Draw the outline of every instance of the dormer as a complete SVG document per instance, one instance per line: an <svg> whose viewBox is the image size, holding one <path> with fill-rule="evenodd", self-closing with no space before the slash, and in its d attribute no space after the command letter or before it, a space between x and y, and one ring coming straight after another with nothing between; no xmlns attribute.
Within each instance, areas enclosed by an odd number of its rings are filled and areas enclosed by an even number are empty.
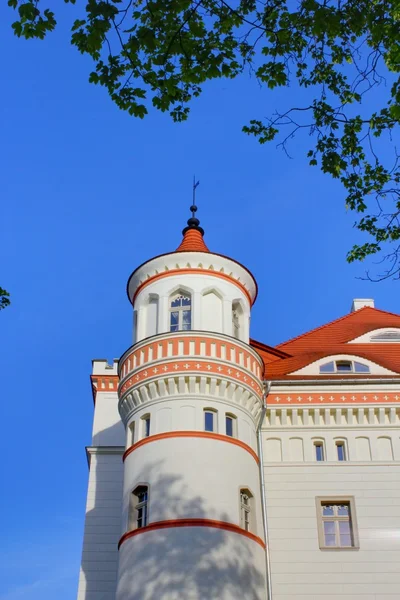
<svg viewBox="0 0 400 600"><path fill-rule="evenodd" d="M390 328L386 327L370 331L348 342L350 344L365 344L396 343L400 343L400 328Z"/></svg>
<svg viewBox="0 0 400 600"><path fill-rule="evenodd" d="M380 375L397 375L397 373L386 368L368 359L354 355L348 354L326 356L294 372L289 375L324 376L330 376L333 378L339 377L364 376L364 377Z"/></svg>

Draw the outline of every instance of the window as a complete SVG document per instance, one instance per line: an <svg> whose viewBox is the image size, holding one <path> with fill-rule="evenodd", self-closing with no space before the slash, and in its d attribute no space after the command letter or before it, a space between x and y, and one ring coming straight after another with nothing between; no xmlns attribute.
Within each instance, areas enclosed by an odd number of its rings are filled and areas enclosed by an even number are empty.
<svg viewBox="0 0 400 600"><path fill-rule="evenodd" d="M251 531L253 527L254 511L253 508L253 496L248 489L240 489L240 517L241 527L247 531Z"/></svg>
<svg viewBox="0 0 400 600"><path fill-rule="evenodd" d="M142 433L142 437L149 437L150 435L150 416L151 415L147 414L142 417L142 428L143 426Z"/></svg>
<svg viewBox="0 0 400 600"><path fill-rule="evenodd" d="M236 418L234 415L227 413L225 416L226 431L226 435L232 437L236 437Z"/></svg>
<svg viewBox="0 0 400 600"><path fill-rule="evenodd" d="M129 526L130 530L138 529L144 527L148 524L148 502L149 494L147 485L138 485L132 493L130 502L129 515Z"/></svg>
<svg viewBox="0 0 400 600"><path fill-rule="evenodd" d="M387 330L389 331L384 331L377 334L371 336L370 341L373 342L399 342L400 340L400 331L398 330Z"/></svg>
<svg viewBox="0 0 400 600"><path fill-rule="evenodd" d="M340 461L345 461L347 460L346 453L345 442L343 441L336 441L337 460Z"/></svg>
<svg viewBox="0 0 400 600"><path fill-rule="evenodd" d="M325 460L325 456L323 440L314 442L315 457L316 461L320 462Z"/></svg>
<svg viewBox="0 0 400 600"><path fill-rule="evenodd" d="M179 293L172 297L170 304L170 331L191 330L191 298L189 294Z"/></svg>
<svg viewBox="0 0 400 600"><path fill-rule="evenodd" d="M135 430L135 423L133 420L129 425L127 431L127 447L128 447L134 444Z"/></svg>
<svg viewBox="0 0 400 600"><path fill-rule="evenodd" d="M234 302L232 305L232 335L237 339L241 339L241 326L243 318L243 310L239 302Z"/></svg>
<svg viewBox="0 0 400 600"><path fill-rule="evenodd" d="M216 420L217 416L216 413L217 412L212 409L205 409L204 412L204 429L205 431L212 432L216 430Z"/></svg>
<svg viewBox="0 0 400 600"><path fill-rule="evenodd" d="M332 374L355 373L369 373L370 369L368 365L356 361L346 360L339 360L337 361L331 361L322 365L320 365L319 370L320 374L327 374L332 373Z"/></svg>
<svg viewBox="0 0 400 600"><path fill-rule="evenodd" d="M350 497L344 498L326 498L316 497L318 524L318 531L320 548L327 549L335 548L350 549L359 547L356 527L354 498Z"/></svg>

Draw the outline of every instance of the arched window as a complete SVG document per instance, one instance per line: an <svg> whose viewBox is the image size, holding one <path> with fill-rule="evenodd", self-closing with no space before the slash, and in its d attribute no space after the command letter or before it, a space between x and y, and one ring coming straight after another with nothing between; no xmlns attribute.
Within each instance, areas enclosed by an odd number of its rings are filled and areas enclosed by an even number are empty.
<svg viewBox="0 0 400 600"><path fill-rule="evenodd" d="M319 462L325 461L325 453L324 444L323 440L317 440L315 441L314 442L314 446L315 460Z"/></svg>
<svg viewBox="0 0 400 600"><path fill-rule="evenodd" d="M348 360L338 360L336 361L331 361L327 363L321 364L318 371L322 374L334 374L357 373L369 373L370 369L368 365L356 361Z"/></svg>
<svg viewBox="0 0 400 600"><path fill-rule="evenodd" d="M228 413L226 413L225 417L226 435L232 437L237 437L237 420L235 415Z"/></svg>
<svg viewBox="0 0 400 600"><path fill-rule="evenodd" d="M170 300L170 331L191 330L192 319L191 318L191 297L189 293L177 292Z"/></svg>
<svg viewBox="0 0 400 600"><path fill-rule="evenodd" d="M241 527L247 531L250 531L254 529L254 499L252 493L246 488L240 489L240 521Z"/></svg>
<svg viewBox="0 0 400 600"><path fill-rule="evenodd" d="M237 339L241 339L242 330L243 312L242 308L239 302L234 302L232 305L232 336Z"/></svg>
<svg viewBox="0 0 400 600"><path fill-rule="evenodd" d="M148 512L149 490L148 485L138 485L133 491L130 498L129 515L129 529L132 530L138 529L144 527L148 524Z"/></svg>
<svg viewBox="0 0 400 600"><path fill-rule="evenodd" d="M209 432L213 432L217 430L217 412L213 409L208 408L204 409L204 430Z"/></svg>
<svg viewBox="0 0 400 600"><path fill-rule="evenodd" d="M347 454L345 442L344 440L336 440L335 443L336 447L337 459L339 461L346 461L347 459Z"/></svg>
<svg viewBox="0 0 400 600"><path fill-rule="evenodd" d="M141 418L142 420L142 438L149 437L150 435L150 425L151 421L150 418L150 414L146 414Z"/></svg>

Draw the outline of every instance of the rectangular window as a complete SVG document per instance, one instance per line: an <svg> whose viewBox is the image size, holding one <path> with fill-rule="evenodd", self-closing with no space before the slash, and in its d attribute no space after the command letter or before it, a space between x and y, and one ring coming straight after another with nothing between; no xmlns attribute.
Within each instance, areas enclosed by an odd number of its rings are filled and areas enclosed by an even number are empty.
<svg viewBox="0 0 400 600"><path fill-rule="evenodd" d="M326 460L325 459L323 442L316 442L314 443L315 453L315 457L318 462Z"/></svg>
<svg viewBox="0 0 400 600"><path fill-rule="evenodd" d="M337 460L340 461L346 461L346 456L345 443L342 441L338 441L340 442L336 442L337 456Z"/></svg>
<svg viewBox="0 0 400 600"><path fill-rule="evenodd" d="M205 410L204 415L204 427L205 431L212 432L214 431L214 420L215 416L214 412Z"/></svg>
<svg viewBox="0 0 400 600"><path fill-rule="evenodd" d="M136 508L137 514L137 519L136 528L141 528L147 525L148 520L147 516L148 510L147 511L148 503L148 491L146 487L141 487L143 488L139 488L136 494L137 500Z"/></svg>
<svg viewBox="0 0 400 600"><path fill-rule="evenodd" d="M354 498L350 497L344 498L335 498L329 499L318 497L316 499L318 523L319 543L321 549L353 549L359 547L357 531L356 532L355 509Z"/></svg>
<svg viewBox="0 0 400 600"><path fill-rule="evenodd" d="M251 527L251 517L253 498L252 494L246 489L241 489L240 492L240 499L241 521L241 527L247 531L250 531Z"/></svg>

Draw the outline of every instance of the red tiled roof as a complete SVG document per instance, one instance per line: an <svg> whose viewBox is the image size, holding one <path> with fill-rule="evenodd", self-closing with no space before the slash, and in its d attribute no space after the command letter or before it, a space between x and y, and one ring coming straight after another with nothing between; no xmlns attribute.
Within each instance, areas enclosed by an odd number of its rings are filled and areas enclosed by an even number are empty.
<svg viewBox="0 0 400 600"><path fill-rule="evenodd" d="M400 374L400 344L392 343L346 343L370 331L382 328L400 327L400 315L395 314L369 307L365 307L281 344L274 349L287 354L286 356L272 358L273 354L269 351L266 353L260 352L265 364L265 375L266 379L291 378L290 374L308 365L321 358L341 354L355 355L372 361L390 370Z"/></svg>
<svg viewBox="0 0 400 600"><path fill-rule="evenodd" d="M313 349L317 350L328 347L332 344L343 343L358 337L372 330L385 327L400 327L400 315L369 307L364 307L356 311L315 329L300 335L277 346L277 348L291 354L297 354L301 352Z"/></svg>
<svg viewBox="0 0 400 600"><path fill-rule="evenodd" d="M200 252L210 252L203 239L202 233L198 229L192 228L194 229L188 229L185 233L181 243L175 252L195 251Z"/></svg>

